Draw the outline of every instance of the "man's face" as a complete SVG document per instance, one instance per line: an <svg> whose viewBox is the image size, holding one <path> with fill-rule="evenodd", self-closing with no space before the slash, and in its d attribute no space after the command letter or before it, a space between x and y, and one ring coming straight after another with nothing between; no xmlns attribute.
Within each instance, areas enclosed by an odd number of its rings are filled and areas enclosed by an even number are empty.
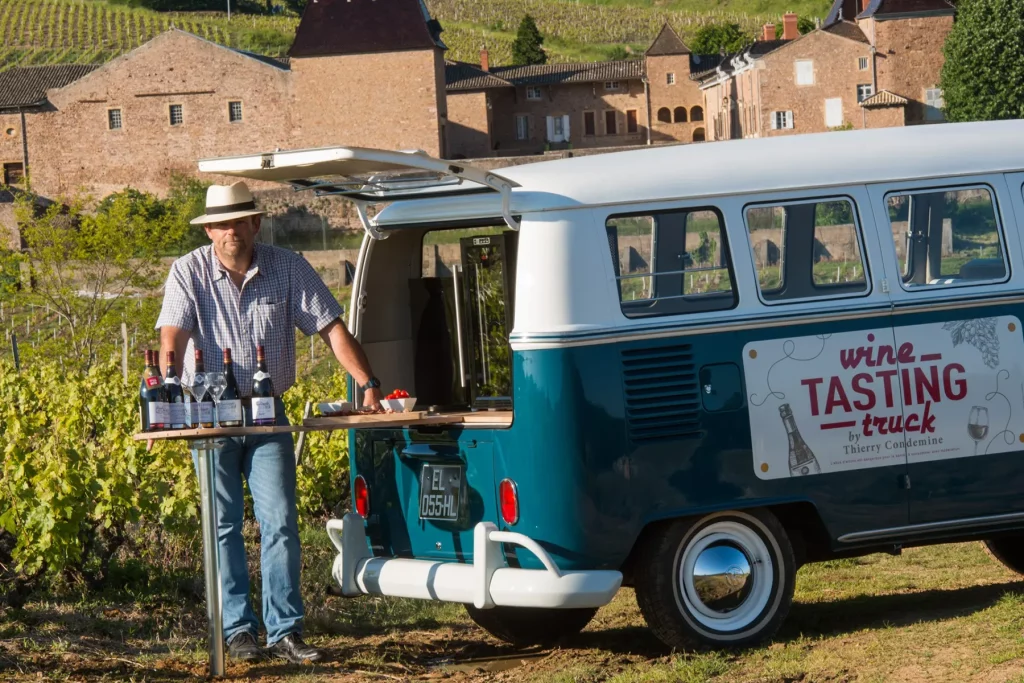
<svg viewBox="0 0 1024 683"><path fill-rule="evenodd" d="M225 222L215 223L204 226L207 234L213 243L218 254L228 258L236 258L251 252L260 226L260 216L249 216Z"/></svg>

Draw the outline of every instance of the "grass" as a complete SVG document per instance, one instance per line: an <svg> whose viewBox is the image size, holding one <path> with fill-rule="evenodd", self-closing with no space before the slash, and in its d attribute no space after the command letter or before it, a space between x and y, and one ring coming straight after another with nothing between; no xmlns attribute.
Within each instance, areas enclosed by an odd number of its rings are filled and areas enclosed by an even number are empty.
<svg viewBox="0 0 1024 683"><path fill-rule="evenodd" d="M978 543L908 549L900 557L873 555L806 566L799 571L794 606L776 638L763 646L740 650L670 652L645 629L631 590L624 589L581 634L553 650L514 651L475 628L458 605L383 598L342 599L324 594L334 553L318 521L302 527L304 555L303 591L307 608L306 630L309 641L329 650L329 662L304 669L281 663L227 664L231 679L322 681L442 678L455 681L580 682L780 683L794 681L1020 681L1024 658L1024 581L989 558ZM160 558L122 560L113 586L101 596L44 596L18 610L0 611L0 679L7 681L107 680L198 681L205 675L205 616L197 545L179 541L166 547ZM251 574L257 569L253 527L248 528Z"/></svg>

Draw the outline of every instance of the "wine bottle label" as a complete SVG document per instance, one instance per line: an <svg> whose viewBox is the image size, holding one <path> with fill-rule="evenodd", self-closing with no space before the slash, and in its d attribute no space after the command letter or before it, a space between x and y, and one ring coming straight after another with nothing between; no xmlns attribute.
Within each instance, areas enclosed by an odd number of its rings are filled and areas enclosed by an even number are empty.
<svg viewBox="0 0 1024 683"><path fill-rule="evenodd" d="M159 377L151 376L152 377L147 377L145 381L147 386L151 388L159 385L160 381Z"/></svg>
<svg viewBox="0 0 1024 683"><path fill-rule="evenodd" d="M220 423L242 421L241 401L237 399L233 400L223 400L219 403L217 408L218 414L218 419Z"/></svg>
<svg viewBox="0 0 1024 683"><path fill-rule="evenodd" d="M164 383L167 385L180 385L180 381L178 377L175 376L164 379Z"/></svg>
<svg viewBox="0 0 1024 683"><path fill-rule="evenodd" d="M184 403L177 402L167 404L169 411L169 424L177 426L184 425L186 422L186 412Z"/></svg>
<svg viewBox="0 0 1024 683"><path fill-rule="evenodd" d="M214 422L214 405L209 402L204 402L193 405L198 406L198 423L210 424Z"/></svg>
<svg viewBox="0 0 1024 683"><path fill-rule="evenodd" d="M253 381L261 381L265 379L270 379L270 374L264 371L258 370L253 376Z"/></svg>
<svg viewBox="0 0 1024 683"><path fill-rule="evenodd" d="M252 415L254 424L273 424L276 420L275 399L271 397L252 397Z"/></svg>
<svg viewBox="0 0 1024 683"><path fill-rule="evenodd" d="M172 404L156 401L150 401L148 404L148 411L149 423L154 426L159 425L168 425L171 421L171 413L170 408Z"/></svg>

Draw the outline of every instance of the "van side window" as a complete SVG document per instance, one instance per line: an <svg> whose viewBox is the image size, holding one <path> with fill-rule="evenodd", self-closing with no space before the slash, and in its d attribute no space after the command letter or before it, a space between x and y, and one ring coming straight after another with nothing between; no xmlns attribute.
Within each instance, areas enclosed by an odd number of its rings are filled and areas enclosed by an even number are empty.
<svg viewBox="0 0 1024 683"><path fill-rule="evenodd" d="M607 219L606 228L623 314L630 318L679 314L728 309L737 305L723 220L718 210L713 208L696 208L631 215L612 216Z"/></svg>
<svg viewBox="0 0 1024 683"><path fill-rule="evenodd" d="M908 287L952 285L1003 280L1008 274L993 197L990 189L985 186L959 189L943 189L920 192L894 193L886 195L886 206L903 283Z"/></svg>
<svg viewBox="0 0 1024 683"><path fill-rule="evenodd" d="M865 293L868 288L854 203L846 197L821 200L751 206L745 212L747 227L761 294L766 301L827 297Z"/></svg>

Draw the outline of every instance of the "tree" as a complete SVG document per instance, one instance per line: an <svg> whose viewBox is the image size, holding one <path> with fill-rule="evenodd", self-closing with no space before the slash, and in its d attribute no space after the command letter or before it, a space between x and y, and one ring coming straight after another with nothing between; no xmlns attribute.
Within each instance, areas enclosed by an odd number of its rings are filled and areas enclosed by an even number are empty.
<svg viewBox="0 0 1024 683"><path fill-rule="evenodd" d="M520 22L515 40L512 46L512 65L546 64L547 56L542 47L543 38L533 18L527 13Z"/></svg>
<svg viewBox="0 0 1024 683"><path fill-rule="evenodd" d="M946 120L954 121L991 120L1024 118L1024 0L961 0L957 8L957 18L944 44L945 61L940 79Z"/></svg>
<svg viewBox="0 0 1024 683"><path fill-rule="evenodd" d="M751 37L743 32L737 23L722 23L705 25L698 29L694 38L690 43L691 50L696 54L717 54L722 50L728 53L738 51L752 41Z"/></svg>

